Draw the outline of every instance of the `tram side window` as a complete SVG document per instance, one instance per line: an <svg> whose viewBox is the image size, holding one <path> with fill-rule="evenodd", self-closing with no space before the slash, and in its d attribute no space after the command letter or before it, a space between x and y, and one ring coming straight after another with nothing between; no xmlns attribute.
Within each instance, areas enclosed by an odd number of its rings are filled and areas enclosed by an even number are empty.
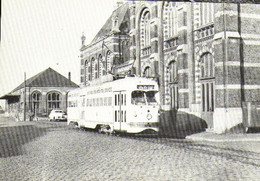
<svg viewBox="0 0 260 181"><path fill-rule="evenodd" d="M109 97L108 100L108 106L111 106L112 104L112 97Z"/></svg>
<svg viewBox="0 0 260 181"><path fill-rule="evenodd" d="M104 106L107 106L107 97L105 97L104 100Z"/></svg>
<svg viewBox="0 0 260 181"><path fill-rule="evenodd" d="M93 101L92 99L88 100L90 101L89 106L92 107Z"/></svg>
<svg viewBox="0 0 260 181"><path fill-rule="evenodd" d="M77 107L77 102L75 101L69 101L68 103L68 107Z"/></svg>
<svg viewBox="0 0 260 181"><path fill-rule="evenodd" d="M82 102L82 107L86 106L85 105L85 97L83 97Z"/></svg>
<svg viewBox="0 0 260 181"><path fill-rule="evenodd" d="M94 97L93 101L93 105L95 108L96 105L96 101Z"/></svg>
<svg viewBox="0 0 260 181"><path fill-rule="evenodd" d="M103 99L101 98L99 98L99 106L103 106Z"/></svg>
<svg viewBox="0 0 260 181"><path fill-rule="evenodd" d="M115 105L117 105L117 95L115 95Z"/></svg>
<svg viewBox="0 0 260 181"><path fill-rule="evenodd" d="M115 122L117 122L117 111L115 111Z"/></svg>
<svg viewBox="0 0 260 181"><path fill-rule="evenodd" d="M96 106L99 106L99 98L96 98Z"/></svg>

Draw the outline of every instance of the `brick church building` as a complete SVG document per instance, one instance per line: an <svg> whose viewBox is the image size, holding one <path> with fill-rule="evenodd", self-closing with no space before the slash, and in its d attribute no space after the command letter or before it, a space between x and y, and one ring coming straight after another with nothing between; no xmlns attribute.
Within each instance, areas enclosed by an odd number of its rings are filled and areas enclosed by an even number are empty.
<svg viewBox="0 0 260 181"><path fill-rule="evenodd" d="M155 1L134 1L121 4L111 15L90 44L86 45L84 34L82 38L80 74L81 78L81 86L85 86L91 81L97 80L108 74L120 75L130 73L143 77L151 78L158 81L160 88L161 109L164 113L164 120L168 124L175 120L184 121L188 118L191 123L196 117L206 122L208 130L218 133L222 133L241 125L245 127L249 120L258 122L260 127L259 120L255 120L259 114L257 107L260 103L260 50L260 4L214 3L199 3ZM256 116L250 117L252 111Z"/></svg>
<svg viewBox="0 0 260 181"><path fill-rule="evenodd" d="M9 93L1 97L0 99L5 99L7 103L7 114L15 118L19 121L25 120L27 121L34 117L34 118L41 117L47 117L52 109L57 109L65 111L67 110L67 95L68 91L77 88L79 86L70 80L70 72L68 78L62 75L51 68L47 68L47 69L43 71L28 79L13 90Z"/></svg>

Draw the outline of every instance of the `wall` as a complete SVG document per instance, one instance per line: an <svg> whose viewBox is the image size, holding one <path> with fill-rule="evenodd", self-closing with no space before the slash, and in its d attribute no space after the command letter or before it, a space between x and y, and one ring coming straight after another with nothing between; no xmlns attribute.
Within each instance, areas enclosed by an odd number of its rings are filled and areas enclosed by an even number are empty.
<svg viewBox="0 0 260 181"><path fill-rule="evenodd" d="M27 87L26 90L26 121L30 120L31 118L30 117L34 115L34 113L31 106L31 97L30 95L35 91L39 91L41 94L41 101L37 116L48 116L50 110L48 110L47 105L47 94L53 91L61 93L62 98L61 99L60 109L66 111L67 107L67 94L69 90L73 89L75 88L65 87ZM15 93L20 94L20 101L16 103L10 104L8 105L8 109L10 116L12 116L19 120L23 121L24 119L24 88L15 92Z"/></svg>

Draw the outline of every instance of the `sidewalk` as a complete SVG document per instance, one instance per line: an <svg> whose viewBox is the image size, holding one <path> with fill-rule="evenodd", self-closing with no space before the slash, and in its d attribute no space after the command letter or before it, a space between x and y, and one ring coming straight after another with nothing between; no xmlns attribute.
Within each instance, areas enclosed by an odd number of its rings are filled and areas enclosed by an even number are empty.
<svg viewBox="0 0 260 181"><path fill-rule="evenodd" d="M249 142L260 142L260 133L253 133L241 134L243 133L235 134L228 133L226 134L218 134L211 132L202 132L200 133L199 133L187 136L186 137L185 139L196 141L200 141L217 142L242 142L240 141Z"/></svg>
<svg viewBox="0 0 260 181"><path fill-rule="evenodd" d="M0 127L9 127L20 126L29 125L33 125L33 123L29 121L18 121L14 118L6 116L2 114L0 114Z"/></svg>

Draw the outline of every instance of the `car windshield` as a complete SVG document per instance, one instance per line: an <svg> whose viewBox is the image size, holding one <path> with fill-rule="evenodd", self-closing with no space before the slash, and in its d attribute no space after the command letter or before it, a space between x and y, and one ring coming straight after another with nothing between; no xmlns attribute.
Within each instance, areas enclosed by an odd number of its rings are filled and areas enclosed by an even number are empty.
<svg viewBox="0 0 260 181"><path fill-rule="evenodd" d="M155 96L157 92L158 91L133 91L132 94L132 104L137 105L144 105L149 104L147 105L153 104L157 104L155 97Z"/></svg>
<svg viewBox="0 0 260 181"><path fill-rule="evenodd" d="M55 111L55 113L62 113L62 111Z"/></svg>

